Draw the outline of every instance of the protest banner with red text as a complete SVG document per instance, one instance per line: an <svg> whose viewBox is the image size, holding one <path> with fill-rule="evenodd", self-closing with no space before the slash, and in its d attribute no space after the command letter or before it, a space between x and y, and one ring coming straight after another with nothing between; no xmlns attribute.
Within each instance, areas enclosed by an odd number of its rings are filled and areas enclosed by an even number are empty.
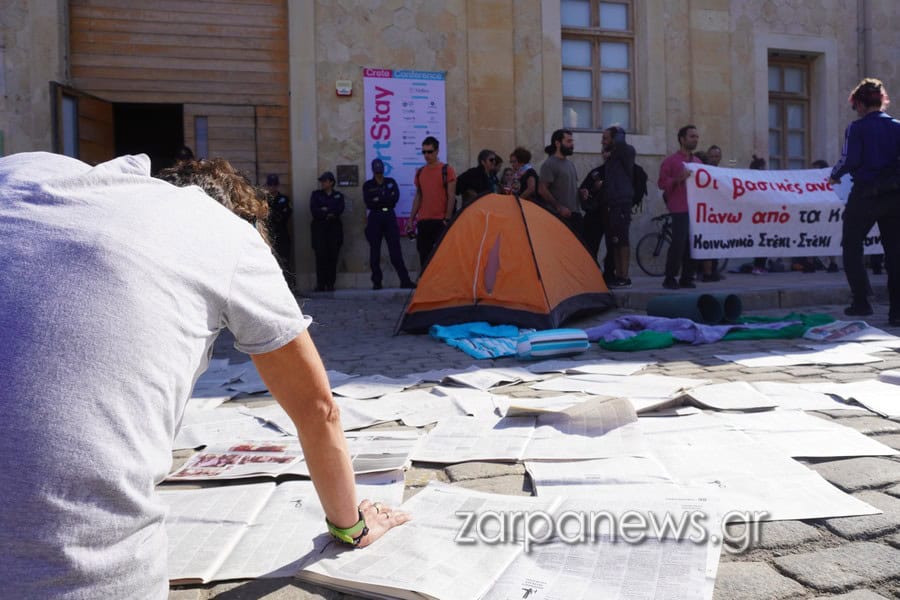
<svg viewBox="0 0 900 600"><path fill-rule="evenodd" d="M788 170L771 171L721 168L698 164L684 165L694 174L686 181L689 212L691 256L696 259L763 256L767 257L836 256L841 254L842 215L850 187L849 176L835 187L828 183L830 169ZM871 231L865 242L865 254L882 253L877 225Z"/></svg>

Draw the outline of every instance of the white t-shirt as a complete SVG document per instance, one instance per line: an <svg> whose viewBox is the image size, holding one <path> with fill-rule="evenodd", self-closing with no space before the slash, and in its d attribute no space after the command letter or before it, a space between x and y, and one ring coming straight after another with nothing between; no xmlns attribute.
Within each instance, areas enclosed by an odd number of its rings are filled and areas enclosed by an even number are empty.
<svg viewBox="0 0 900 600"><path fill-rule="evenodd" d="M92 167L74 159L46 153L29 153L0 158L0 549L0 578L4 596L19 598L165 598L167 594L165 511L153 492L171 466L171 444L194 382L206 366L217 333L226 326L235 334L237 348L248 353L264 353L284 346L308 326L269 249L253 228L195 187L181 189L151 177L147 156L126 156Z"/></svg>

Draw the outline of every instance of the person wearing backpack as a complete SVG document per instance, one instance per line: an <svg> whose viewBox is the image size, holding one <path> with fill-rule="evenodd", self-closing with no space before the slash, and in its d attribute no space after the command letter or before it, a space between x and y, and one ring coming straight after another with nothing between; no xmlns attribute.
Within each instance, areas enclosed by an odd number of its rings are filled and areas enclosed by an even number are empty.
<svg viewBox="0 0 900 600"><path fill-rule="evenodd" d="M604 130L602 136L605 157L604 170L605 178L602 182L602 191L608 213L606 236L614 254L615 277L606 283L611 288L628 288L633 284L628 276L630 259L629 233L635 194L634 178L636 150L626 142L626 133L622 127L614 125Z"/></svg>
<svg viewBox="0 0 900 600"><path fill-rule="evenodd" d="M411 234L415 229L417 233L417 249L420 259L420 274L423 272L431 255L454 213L456 204L456 174L452 167L439 161L437 153L439 146L438 140L431 135L423 140L422 151L426 164L417 170L414 179L416 191L409 219L406 226L406 233Z"/></svg>

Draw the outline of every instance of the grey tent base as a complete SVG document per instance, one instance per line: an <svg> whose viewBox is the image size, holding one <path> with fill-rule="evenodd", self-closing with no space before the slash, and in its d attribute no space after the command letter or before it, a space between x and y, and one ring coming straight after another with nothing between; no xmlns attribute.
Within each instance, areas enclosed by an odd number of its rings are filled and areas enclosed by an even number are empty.
<svg viewBox="0 0 900 600"><path fill-rule="evenodd" d="M521 328L530 328L540 330L557 328L567 320L579 315L604 311L617 306L611 293L585 293L568 298L547 313L538 313L485 304L465 305L404 314L397 327L397 332L402 331L414 333L427 331L432 324L449 325L480 321L484 321L497 325L514 325Z"/></svg>

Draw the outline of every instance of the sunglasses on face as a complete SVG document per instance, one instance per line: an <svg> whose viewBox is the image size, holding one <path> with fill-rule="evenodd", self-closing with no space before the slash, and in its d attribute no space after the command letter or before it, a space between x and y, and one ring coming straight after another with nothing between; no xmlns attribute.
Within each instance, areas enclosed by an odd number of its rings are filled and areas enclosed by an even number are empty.
<svg viewBox="0 0 900 600"><path fill-rule="evenodd" d="M422 149L422 154L425 155L429 155L435 153L435 150L431 149L432 150L426 149Z"/></svg>

